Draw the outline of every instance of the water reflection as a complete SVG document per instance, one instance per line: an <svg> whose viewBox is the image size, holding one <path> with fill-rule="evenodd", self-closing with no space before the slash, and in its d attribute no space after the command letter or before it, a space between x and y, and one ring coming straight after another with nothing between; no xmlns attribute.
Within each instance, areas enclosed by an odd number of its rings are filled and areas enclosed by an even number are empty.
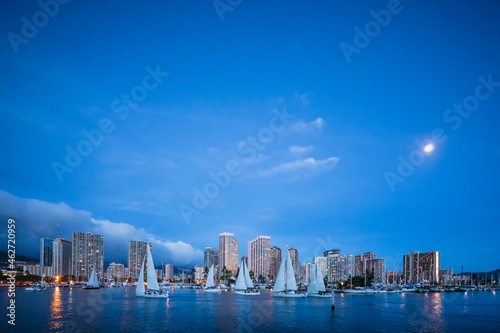
<svg viewBox="0 0 500 333"><path fill-rule="evenodd" d="M49 325L51 330L55 329L59 329L63 327L62 312L63 308L61 298L60 288L55 286L53 294L53 299L50 306L50 321Z"/></svg>

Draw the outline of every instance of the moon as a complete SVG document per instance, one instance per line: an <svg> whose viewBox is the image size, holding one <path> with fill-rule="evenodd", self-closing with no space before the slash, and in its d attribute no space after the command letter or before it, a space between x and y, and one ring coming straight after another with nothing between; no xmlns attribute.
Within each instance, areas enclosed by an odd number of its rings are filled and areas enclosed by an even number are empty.
<svg viewBox="0 0 500 333"><path fill-rule="evenodd" d="M423 150L427 153L431 153L435 148L435 146L431 143L430 143L426 145L425 146Z"/></svg>

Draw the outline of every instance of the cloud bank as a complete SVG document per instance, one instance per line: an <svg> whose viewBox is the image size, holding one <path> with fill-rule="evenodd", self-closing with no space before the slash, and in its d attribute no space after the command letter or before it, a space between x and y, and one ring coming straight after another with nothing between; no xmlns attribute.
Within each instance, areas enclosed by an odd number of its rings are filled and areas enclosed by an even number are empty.
<svg viewBox="0 0 500 333"><path fill-rule="evenodd" d="M201 263L203 256L203 252L180 240L176 241L167 240L148 233L144 229L125 222L115 222L105 219L94 219L89 211L75 209L63 202L57 203L51 203L34 199L19 198L5 191L0 190L0 219L6 222L8 218L16 219L16 253L39 258L39 246L41 237L57 238L58 228L61 237L71 240L72 232L92 232L104 235L104 258L106 262L115 261L126 264L128 245L128 240L139 240L151 242L156 264L167 263L182 267L191 267L196 263ZM7 228L0 232L2 248L6 248Z"/></svg>

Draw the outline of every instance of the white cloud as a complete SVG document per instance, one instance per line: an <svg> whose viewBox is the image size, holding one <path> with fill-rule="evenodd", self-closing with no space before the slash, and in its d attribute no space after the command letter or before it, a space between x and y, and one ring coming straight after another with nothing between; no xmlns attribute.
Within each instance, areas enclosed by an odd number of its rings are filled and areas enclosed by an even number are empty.
<svg viewBox="0 0 500 333"><path fill-rule="evenodd" d="M304 147L295 145L289 147L289 151L293 154L303 154L310 151L313 147L312 145Z"/></svg>
<svg viewBox="0 0 500 333"><path fill-rule="evenodd" d="M324 120L322 118L318 117L316 120L311 123L311 124L319 129L321 129L324 125Z"/></svg>
<svg viewBox="0 0 500 333"><path fill-rule="evenodd" d="M325 122L323 118L317 117L314 121L310 122L306 122L302 120L298 120L293 122L290 124L290 128L293 132L302 133L312 130L317 129L317 130L321 130L325 124Z"/></svg>
<svg viewBox="0 0 500 333"><path fill-rule="evenodd" d="M128 240L142 240L152 242L155 259L186 267L202 261L203 252L182 241L173 241L161 238L129 223L121 222L115 222L105 219L94 219L89 211L75 209L63 202L59 203L51 203L34 199L26 199L20 198L0 189L0 220L6 220L13 217L16 221L16 226L19 230L17 242L18 253L37 257L39 249L39 238L44 237L55 237L59 226L61 237L70 238L72 232L78 231L82 232L86 231L102 234L104 238L105 261L119 261L126 263ZM7 235L0 235L5 240Z"/></svg>
<svg viewBox="0 0 500 333"><path fill-rule="evenodd" d="M290 162L281 164L268 170L261 173L262 176L271 176L276 174L285 173L294 173L300 172L317 173L329 170L335 166L340 159L337 157L332 157L322 160L317 160L311 157L304 159L300 159Z"/></svg>

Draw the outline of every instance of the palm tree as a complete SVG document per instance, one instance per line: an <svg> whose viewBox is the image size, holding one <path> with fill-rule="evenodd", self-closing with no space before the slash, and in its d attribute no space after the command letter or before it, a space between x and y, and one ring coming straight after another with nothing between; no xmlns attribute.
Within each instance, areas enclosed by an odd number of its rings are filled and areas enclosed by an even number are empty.
<svg viewBox="0 0 500 333"><path fill-rule="evenodd" d="M252 281L254 281L254 273L255 272L251 271L250 270L249 275Z"/></svg>

